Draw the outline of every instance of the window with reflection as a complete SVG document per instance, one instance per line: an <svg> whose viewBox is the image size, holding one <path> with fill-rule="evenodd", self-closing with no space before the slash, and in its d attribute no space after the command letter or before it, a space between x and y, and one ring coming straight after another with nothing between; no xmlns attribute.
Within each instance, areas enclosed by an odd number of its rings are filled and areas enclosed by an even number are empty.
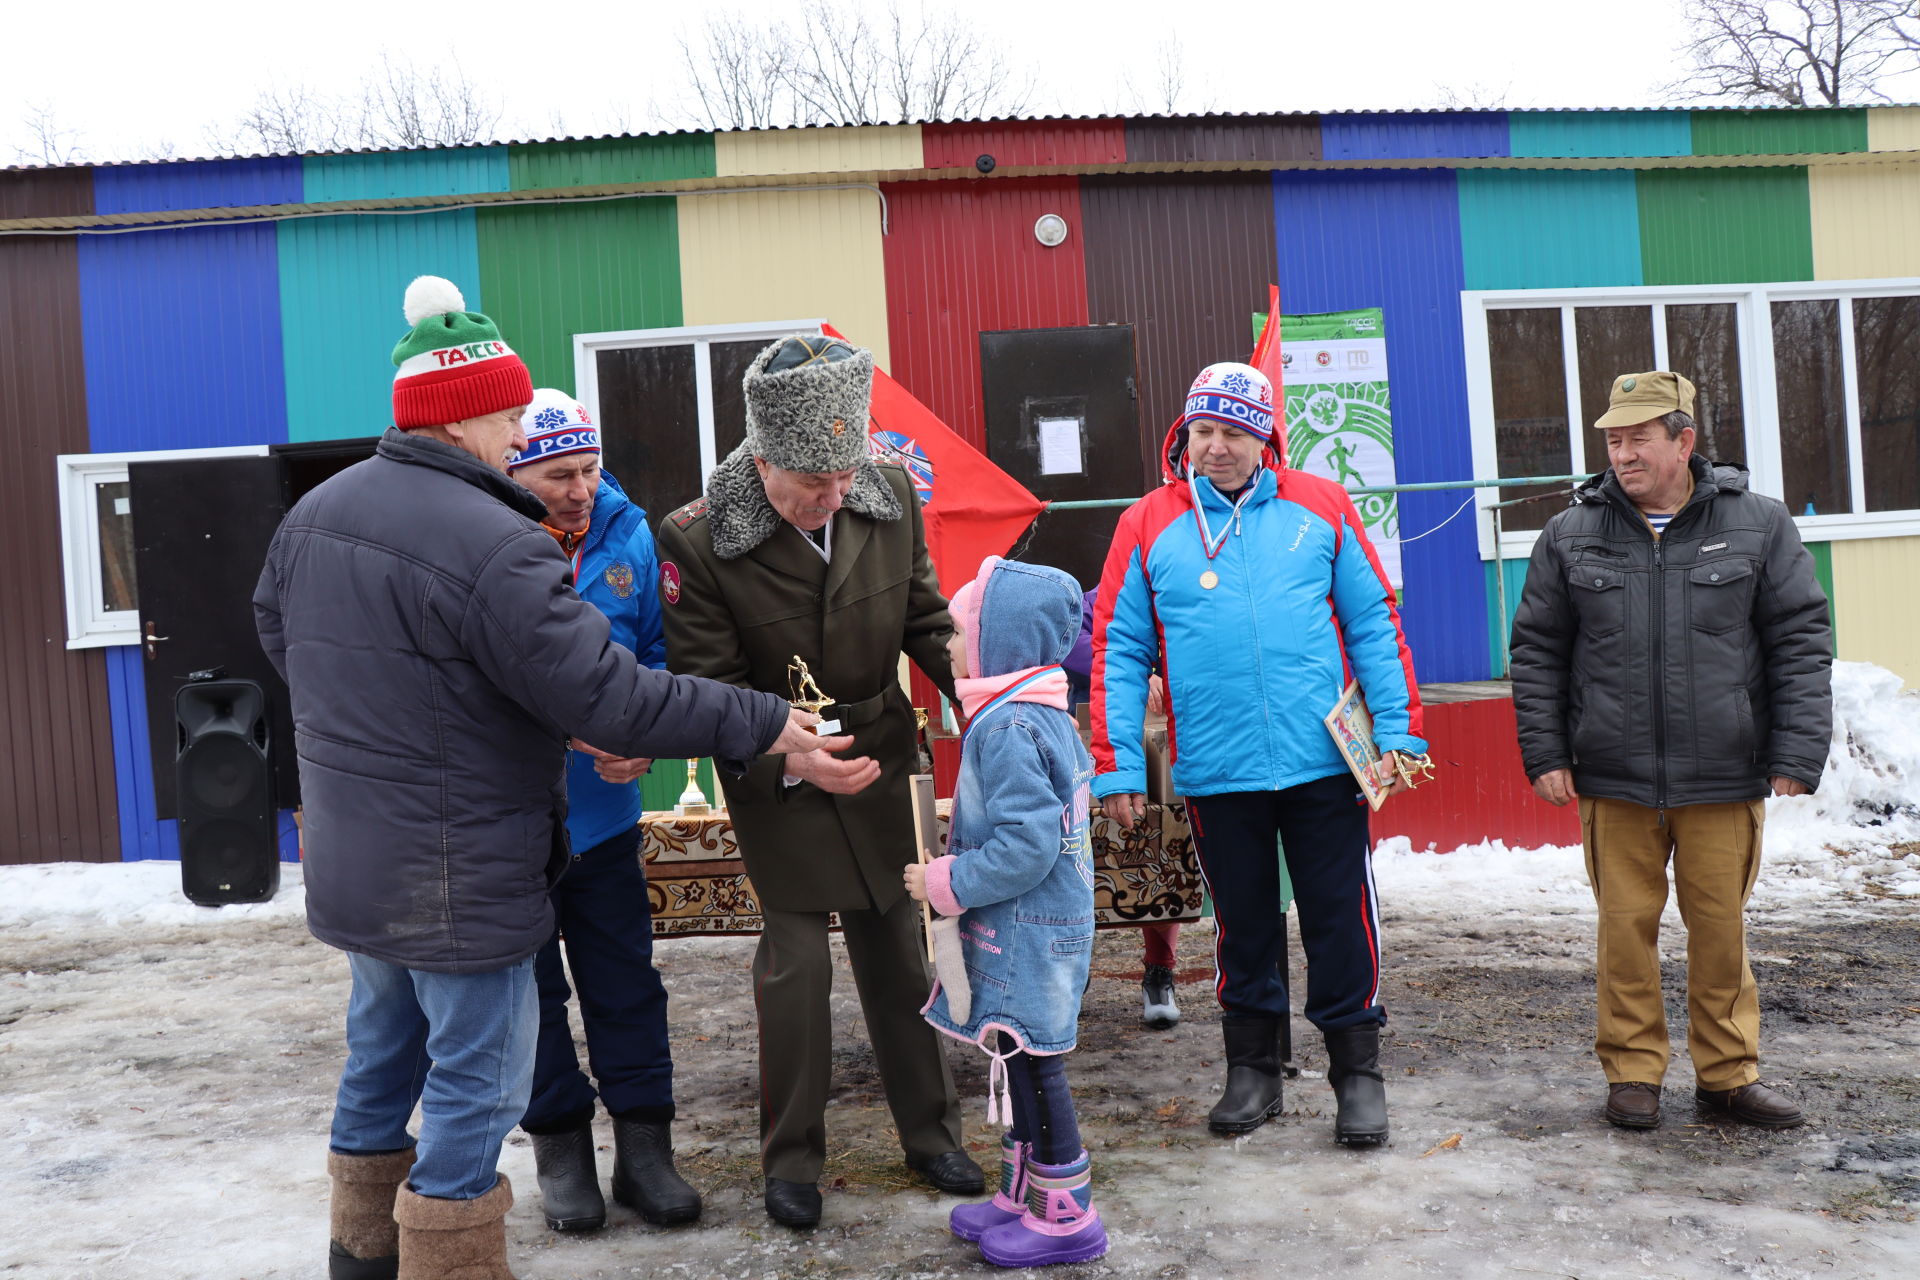
<svg viewBox="0 0 1920 1280"><path fill-rule="evenodd" d="M1853 301L1859 415L1866 507L1870 511L1920 509L1920 296L1858 298Z"/></svg>
<svg viewBox="0 0 1920 1280"><path fill-rule="evenodd" d="M1656 365L1651 306L1578 307L1574 313L1584 455L1581 470L1600 472L1608 467L1605 434L1591 428L1608 410L1612 384L1619 375L1652 370Z"/></svg>
<svg viewBox="0 0 1920 1280"><path fill-rule="evenodd" d="M1772 325L1784 499L1795 515L1837 514L1851 511L1845 393L1839 333L1839 302L1833 298L1773 302Z"/></svg>
<svg viewBox="0 0 1920 1280"><path fill-rule="evenodd" d="M1571 470L1561 315L1557 308L1494 310L1487 315L1489 345L1492 361L1496 453L1500 476L1563 475ZM1564 495L1565 485L1499 489L1502 500L1539 496L1543 499L1507 508L1502 518L1503 529L1540 530L1550 516L1568 506Z"/></svg>
<svg viewBox="0 0 1920 1280"><path fill-rule="evenodd" d="M1713 462L1747 465L1738 308L1733 302L1692 305L1669 305L1666 309L1668 368L1688 378L1696 386L1696 451Z"/></svg>

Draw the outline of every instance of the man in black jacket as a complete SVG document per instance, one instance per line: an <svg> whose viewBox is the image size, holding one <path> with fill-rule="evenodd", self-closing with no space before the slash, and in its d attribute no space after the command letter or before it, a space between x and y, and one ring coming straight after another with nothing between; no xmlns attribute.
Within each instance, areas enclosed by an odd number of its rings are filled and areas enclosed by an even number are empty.
<svg viewBox="0 0 1920 1280"><path fill-rule="evenodd" d="M1550 519L1536 544L1512 633L1512 674L1522 760L1537 794L1557 806L1578 799L1588 871L1598 905L1598 1054L1610 1085L1605 1117L1622 1128L1655 1128L1668 1052L1657 940L1671 860L1680 911L1688 929L1688 1039L1699 1107L1757 1125L1783 1129L1804 1121L1794 1103L1758 1081L1758 996L1746 953L1743 908L1758 873L1766 796L1806 794L1818 786L1831 737L1829 608L1796 527L1782 502L1749 492L1744 468L1713 465L1694 455L1693 385L1665 371L1621 376L1597 428L1606 431L1610 469L1579 489L1574 506Z"/></svg>
<svg viewBox="0 0 1920 1280"><path fill-rule="evenodd" d="M568 560L538 523L546 508L505 474L507 457L527 444L519 419L532 394L528 372L484 315L469 312L450 282L423 276L406 293L410 331L395 350L394 421L375 454L305 495L275 533L253 603L263 646L290 688L305 813L305 877L309 926L319 939L348 952L353 982L347 1020L349 1057L339 1086L328 1162L333 1181L330 1275L339 1280L408 1276L507 1275L503 1224L512 1189L495 1171L501 1142L528 1107L538 1019L532 960L555 928L548 889L566 865L564 762L570 735L623 757L709 756L738 773L758 754L850 745L850 739L816 739L781 697L649 669L610 639L607 619L572 590ZM406 1129L416 1102L423 1106L418 1143Z"/></svg>

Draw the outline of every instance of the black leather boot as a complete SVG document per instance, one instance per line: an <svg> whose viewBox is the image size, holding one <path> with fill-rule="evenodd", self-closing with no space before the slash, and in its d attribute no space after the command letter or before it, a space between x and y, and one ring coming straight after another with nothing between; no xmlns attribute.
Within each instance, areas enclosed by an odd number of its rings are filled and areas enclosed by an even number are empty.
<svg viewBox="0 0 1920 1280"><path fill-rule="evenodd" d="M1209 1127L1215 1134L1234 1135L1252 1132L1283 1109L1278 1019L1259 1017L1227 1017L1222 1023L1228 1072L1226 1087L1220 1100L1209 1113Z"/></svg>
<svg viewBox="0 0 1920 1280"><path fill-rule="evenodd" d="M586 1231L599 1229L605 1224L606 1206L598 1184L591 1123L564 1132L530 1135L545 1219L549 1228L556 1231Z"/></svg>
<svg viewBox="0 0 1920 1280"><path fill-rule="evenodd" d="M698 1192L681 1178L674 1166L669 1121L651 1122L614 1117L615 1165L612 1182L614 1200L637 1211L646 1220L662 1227L693 1222L701 1215L702 1201Z"/></svg>
<svg viewBox="0 0 1920 1280"><path fill-rule="evenodd" d="M1388 1138L1388 1120L1383 1079L1378 1063L1379 1026L1374 1025L1323 1031L1329 1055L1328 1079L1336 1094L1337 1108L1335 1135L1337 1142L1351 1146L1383 1145Z"/></svg>

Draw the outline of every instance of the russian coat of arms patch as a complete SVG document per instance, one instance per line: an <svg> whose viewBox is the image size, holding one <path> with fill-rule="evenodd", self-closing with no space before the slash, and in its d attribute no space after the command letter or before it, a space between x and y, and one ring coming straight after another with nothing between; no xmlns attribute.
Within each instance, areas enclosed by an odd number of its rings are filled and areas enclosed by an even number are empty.
<svg viewBox="0 0 1920 1280"><path fill-rule="evenodd" d="M606 583L616 597L624 600L632 595L634 587L634 572L630 565L620 562L616 562L607 568L603 576Z"/></svg>

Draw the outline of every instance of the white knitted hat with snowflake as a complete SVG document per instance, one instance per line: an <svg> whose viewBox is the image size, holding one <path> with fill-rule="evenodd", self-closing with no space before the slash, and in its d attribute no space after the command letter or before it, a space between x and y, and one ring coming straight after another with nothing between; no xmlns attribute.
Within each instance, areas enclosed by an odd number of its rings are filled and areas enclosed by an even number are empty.
<svg viewBox="0 0 1920 1280"><path fill-rule="evenodd" d="M509 462L509 471L561 456L601 452L600 433L583 405L564 392L553 388L540 388L533 391L531 402L523 415L522 425L529 445Z"/></svg>

